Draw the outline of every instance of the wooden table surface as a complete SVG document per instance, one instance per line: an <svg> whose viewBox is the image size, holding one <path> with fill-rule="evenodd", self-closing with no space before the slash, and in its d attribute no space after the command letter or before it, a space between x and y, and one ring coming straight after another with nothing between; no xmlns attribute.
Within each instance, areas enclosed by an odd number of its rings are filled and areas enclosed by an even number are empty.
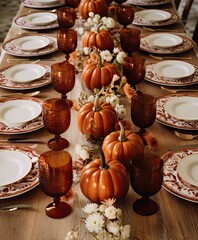
<svg viewBox="0 0 198 240"><path fill-rule="evenodd" d="M72 184L77 193L70 202L73 208L72 214L65 218L57 220L49 218L45 214L45 207L52 199L44 194L38 186L30 191L15 197L4 199L0 199L0 205L15 203L24 203L31 204L34 208L26 210L19 210L7 213L0 212L0 239L11 240L63 240L67 232L77 225L83 215L82 209L88 201L80 192L78 184ZM127 197L120 202L119 206L123 211L123 223L131 225L131 239L138 240L196 240L198 235L198 204L180 198L161 188L160 192L152 197L159 205L159 211L152 216L144 217L137 214L132 210L132 204L138 196L130 186ZM182 140L175 136L173 129L156 122L149 130L158 138L159 145L155 152L161 156L168 152L170 147L175 146L181 146L185 144L193 144L198 143L196 139L188 141ZM86 143L84 136L78 132L76 121L77 112L72 110L70 127L63 135L71 142L68 150L72 156L73 160L77 159L75 148L76 144L81 144ZM22 136L29 138L39 138L45 142L37 145L35 149L39 154L48 150L46 142L53 136L43 128ZM138 85L138 90L151 94L158 97L169 93L160 88L160 86L145 81ZM64 58L63 54L58 52L39 58L41 63L52 65L53 63L62 61ZM20 63L22 58L12 56L2 51L1 62L1 68L14 64ZM41 93L38 97L44 100L53 97L61 97L50 85L45 87L40 88ZM79 93L83 90L80 78L80 73L76 77L76 81L74 89L68 94L68 98L75 99L79 98ZM13 24L7 36L6 40L18 36L22 33L34 34L34 31L22 30ZM193 48L192 50L178 54L174 56L189 56L193 58L188 62L198 64L198 61ZM32 12L44 11L41 9L33 9L25 7L21 5L17 14L17 16ZM168 30L172 29L181 32L185 32L180 22L167 27ZM86 233L85 228L81 232L82 239L92 239L90 235ZM147 60L147 64L151 61L155 62L156 60L150 58L148 53L140 52ZM56 36L56 30L43 32L44 35ZM157 8L166 9L174 9L170 3ZM129 114L129 105L125 97L122 97ZM14 91L6 89L0 89L1 93L15 92ZM22 143L18 146L24 146L31 147L32 143ZM5 139L10 135L0 135L0 139ZM142 33L147 32L143 28ZM27 62L32 61L28 57ZM134 126L134 131L137 130ZM128 118L130 121L130 114Z"/></svg>

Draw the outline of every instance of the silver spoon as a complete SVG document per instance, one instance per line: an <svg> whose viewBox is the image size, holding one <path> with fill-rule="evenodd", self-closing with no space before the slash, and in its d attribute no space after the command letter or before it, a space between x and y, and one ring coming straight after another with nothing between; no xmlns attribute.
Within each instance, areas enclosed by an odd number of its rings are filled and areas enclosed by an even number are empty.
<svg viewBox="0 0 198 240"><path fill-rule="evenodd" d="M179 137L180 138L181 138L185 140L192 140L198 137L198 135L188 134L186 134L175 131L175 135Z"/></svg>
<svg viewBox="0 0 198 240"><path fill-rule="evenodd" d="M8 93L0 94L0 97L6 97L19 96L19 95L31 97L35 96L41 93L39 92L41 91L33 91L35 92L25 93Z"/></svg>

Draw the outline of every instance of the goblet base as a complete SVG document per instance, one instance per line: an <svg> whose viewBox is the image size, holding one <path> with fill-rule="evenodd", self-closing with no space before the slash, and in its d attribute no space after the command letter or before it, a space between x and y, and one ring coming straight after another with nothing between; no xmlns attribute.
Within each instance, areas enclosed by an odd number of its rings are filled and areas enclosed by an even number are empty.
<svg viewBox="0 0 198 240"><path fill-rule="evenodd" d="M51 203L46 207L45 211L47 215L48 216L52 218L58 219L61 218L68 216L71 213L72 209L70 205L64 202L59 202L57 203L53 202Z"/></svg>
<svg viewBox="0 0 198 240"><path fill-rule="evenodd" d="M54 138L48 141L48 146L51 150L55 151L59 151L64 149L68 147L69 145L69 143L66 139L62 138L58 139L58 140L57 142L56 138Z"/></svg>
<svg viewBox="0 0 198 240"><path fill-rule="evenodd" d="M133 209L136 213L141 215L143 216L147 216L155 214L158 210L158 206L156 202L148 198L144 199L146 198L142 198L137 200L133 203Z"/></svg>

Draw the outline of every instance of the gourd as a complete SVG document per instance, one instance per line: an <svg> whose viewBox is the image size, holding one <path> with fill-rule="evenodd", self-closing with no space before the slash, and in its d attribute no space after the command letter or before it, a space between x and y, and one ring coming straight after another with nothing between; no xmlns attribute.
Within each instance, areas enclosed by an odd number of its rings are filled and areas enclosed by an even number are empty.
<svg viewBox="0 0 198 240"><path fill-rule="evenodd" d="M96 139L103 138L107 135L114 130L115 123L117 122L117 115L115 110L109 103L103 102L99 102L99 98L97 95L93 104L93 102L89 102L85 104L79 109L77 117L77 124L79 129L83 134L91 136L91 138Z"/></svg>
<svg viewBox="0 0 198 240"><path fill-rule="evenodd" d="M82 18L87 19L89 16L89 12L93 12L95 14L99 14L101 17L106 16L107 16L108 12L108 7L105 1L106 0L81 0L79 5L78 6L78 10Z"/></svg>
<svg viewBox="0 0 198 240"><path fill-rule="evenodd" d="M102 148L104 152L105 158L110 159L116 159L123 163L128 170L129 172L130 170L130 161L134 158L140 158L143 156L144 152L144 144L140 136L132 131L130 130L124 130L123 124L119 122L120 128L120 129L121 130L112 132L104 138L103 145L102 143Z"/></svg>
<svg viewBox="0 0 198 240"><path fill-rule="evenodd" d="M107 166L105 158L101 150L100 151L100 158L94 160L88 164L82 169L80 181L80 187L82 192L84 196L93 202L98 203L106 199L111 198L120 199L126 196L129 188L129 176L127 171L123 164L118 161L112 158Z"/></svg>
<svg viewBox="0 0 198 240"><path fill-rule="evenodd" d="M98 61L92 61L92 62L87 64L83 69L81 77L83 83L88 89L93 90L96 88L100 89L104 86L108 86L111 82L115 74L119 76L120 77L121 76L119 71L116 65L111 63L102 63L102 60L100 55L97 51L95 52L98 59Z"/></svg>

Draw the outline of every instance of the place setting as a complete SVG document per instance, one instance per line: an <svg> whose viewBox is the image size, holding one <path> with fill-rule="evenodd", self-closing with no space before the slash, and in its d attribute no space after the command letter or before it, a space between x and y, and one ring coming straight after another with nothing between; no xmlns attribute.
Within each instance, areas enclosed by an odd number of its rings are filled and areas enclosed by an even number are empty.
<svg viewBox="0 0 198 240"><path fill-rule="evenodd" d="M22 0L22 4L27 7L34 8L42 9L43 8L50 8L62 6L65 4L65 0Z"/></svg>
<svg viewBox="0 0 198 240"><path fill-rule="evenodd" d="M198 98L196 94L184 93L179 93L177 94L171 94L160 97L157 100L157 112L156 121L164 125L177 129L193 131L198 129Z"/></svg>
<svg viewBox="0 0 198 240"><path fill-rule="evenodd" d="M161 54L172 54L184 52L190 50L193 46L193 44L192 40L188 37L184 35L180 34L175 34L167 32L168 33L153 33L145 35L141 37L140 45L140 49L147 52Z"/></svg>
<svg viewBox="0 0 198 240"><path fill-rule="evenodd" d="M158 6L166 4L172 1L170 0L128 0L127 3L128 3L139 6Z"/></svg>
<svg viewBox="0 0 198 240"><path fill-rule="evenodd" d="M134 25L145 26L151 27L166 26L176 23L179 19L179 17L177 14L162 10L154 9L145 9L147 10L142 10L135 12L134 17L133 23Z"/></svg>
<svg viewBox="0 0 198 240"><path fill-rule="evenodd" d="M20 16L14 19L14 23L19 27L24 29L33 30L42 30L53 29L58 27L57 19L57 15L56 13L48 12L35 12L37 13L32 13Z"/></svg>
<svg viewBox="0 0 198 240"><path fill-rule="evenodd" d="M19 64L13 65L0 69L0 87L5 89L16 90L27 90L42 87L50 84L51 82L51 69L49 65L40 64L36 63L21 63L23 64Z"/></svg>
<svg viewBox="0 0 198 240"><path fill-rule="evenodd" d="M187 62L178 60L164 60L156 63L149 63L146 65L146 69L145 80L159 85L170 86L186 86L193 85L198 83L198 69L197 65L191 64Z"/></svg>
<svg viewBox="0 0 198 240"><path fill-rule="evenodd" d="M14 56L27 57L41 56L55 52L58 48L57 47L57 39L54 37L41 35L37 34L38 35L27 35L18 37L7 41L2 44L2 49L9 54Z"/></svg>
<svg viewBox="0 0 198 240"><path fill-rule="evenodd" d="M39 153L32 149L27 147L8 144L0 144L0 199L5 199L14 197L29 191L39 185L39 178L38 163Z"/></svg>
<svg viewBox="0 0 198 240"><path fill-rule="evenodd" d="M27 133L38 130L39 129L43 127L42 109L42 105L43 101L37 98L32 97L20 96L19 97L15 97L1 98L0 101L0 133L3 134L16 134Z"/></svg>

